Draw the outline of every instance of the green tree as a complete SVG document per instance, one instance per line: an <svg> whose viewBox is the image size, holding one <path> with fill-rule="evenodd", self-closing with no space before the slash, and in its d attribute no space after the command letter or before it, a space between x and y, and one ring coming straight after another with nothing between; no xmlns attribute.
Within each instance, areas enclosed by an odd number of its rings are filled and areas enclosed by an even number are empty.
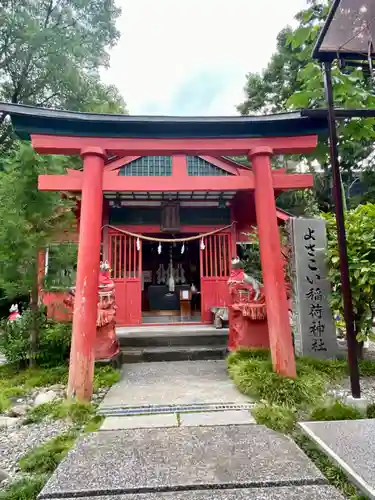
<svg viewBox="0 0 375 500"><path fill-rule="evenodd" d="M355 209L347 212L345 222L349 268L353 302L355 329L358 339L363 340L371 334L373 310L375 302L375 204L367 204L359 206ZM336 223L334 215L328 213L324 215L327 222L328 248L328 258L329 278L332 286L331 305L334 312L339 314L343 319L343 305L342 292Z"/></svg>
<svg viewBox="0 0 375 500"><path fill-rule="evenodd" d="M0 7L0 100L10 102L68 109L96 111L95 104L116 100L117 112L125 111L123 101L115 91L100 82L98 69L109 64L108 49L115 45L119 38L115 23L120 13L113 0L16 0L2 0ZM0 136L0 145L9 140L9 127L3 127ZM0 124L6 123L6 116L0 113Z"/></svg>
<svg viewBox="0 0 375 500"><path fill-rule="evenodd" d="M108 51L118 40L119 34L115 24L120 12L113 0L3 0L0 6L0 101L91 112L126 113L125 102L115 87L100 82L99 69L108 65L109 59ZM0 287L9 299L27 293L31 298L31 308L36 312L38 296L38 251L51 244L59 232L71 230L75 220L72 211L73 203L59 193L39 192L37 186L38 174L64 173L65 167L79 168L80 162L78 158L40 157L27 145L14 140L14 136L10 134L11 126L4 113L0 114ZM35 357L38 342L37 321L35 321L31 340L32 362Z"/></svg>
<svg viewBox="0 0 375 500"><path fill-rule="evenodd" d="M278 36L277 48L265 70L261 74L248 73L245 89L245 101L237 107L242 114L275 112L303 108L322 108L326 106L325 100L322 69L319 63L311 58L312 49L328 12L330 2L326 0L310 0L308 8L298 13L295 17L298 24L296 28L286 27ZM375 119L358 119L341 121L338 128L339 146L343 182L346 187L353 182L353 169L373 151L374 131ZM336 107L355 108L375 107L375 99L371 81L361 70L342 70L336 65L333 70L333 82ZM323 212L332 209L331 183L331 175L327 137L319 137L319 145L312 155L299 157L309 164L312 172L314 159L319 163L321 171L315 173L315 190L319 207ZM298 198L299 205L304 196L308 193L303 193ZM292 196L290 210L295 201Z"/></svg>
<svg viewBox="0 0 375 500"><path fill-rule="evenodd" d="M60 193L48 192L41 192L36 189L38 175L48 173L63 173L66 158L60 157L50 157L37 155L29 144L22 144L13 153L6 156L3 160L3 170L0 181L0 286L10 298L19 295L30 295L30 306L37 320L38 300L38 253L54 240L58 234L70 228L74 229L75 219L72 209L75 207L71 201L62 198ZM36 323L31 332L31 352L35 355L37 351L38 333ZM31 356L31 364L35 357Z"/></svg>

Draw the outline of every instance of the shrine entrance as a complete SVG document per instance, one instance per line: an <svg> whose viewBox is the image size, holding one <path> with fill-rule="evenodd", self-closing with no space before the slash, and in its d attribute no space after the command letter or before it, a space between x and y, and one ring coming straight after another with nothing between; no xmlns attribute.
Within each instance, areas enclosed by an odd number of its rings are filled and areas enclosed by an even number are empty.
<svg viewBox="0 0 375 500"><path fill-rule="evenodd" d="M119 230L111 229L108 236L108 257L112 276L116 284L117 326L126 326L146 324L202 323L212 323L212 308L228 306L227 282L230 274L230 260L236 253L234 244L235 236L231 230L224 231L213 234L191 233L179 233L175 235L167 235L163 233L139 233L141 236L125 234ZM172 239L179 240L171 243Z"/></svg>
<svg viewBox="0 0 375 500"><path fill-rule="evenodd" d="M142 246L142 281L141 285L142 303L142 324L151 324L190 323L201 321L200 294L200 251L198 239L192 241L172 243L162 241L167 237L162 234L149 234L155 241L144 240ZM178 234L178 239L194 236L193 234Z"/></svg>
<svg viewBox="0 0 375 500"><path fill-rule="evenodd" d="M133 205L137 197L147 201L159 200L161 193L168 193L167 199L214 204L217 220L208 223L202 207L197 207L198 221L185 221L199 234L213 235L212 230L220 230L220 236L235 223L228 240L221 241L217 235L200 252L203 322L209 315L210 307L218 306L215 296L209 297L220 287L224 290L228 260L221 253L222 244L231 247L231 256L235 251L236 234L248 233L251 225L257 225L266 304L268 332L274 370L281 375L295 377L296 369L285 286L281 286L284 275L275 199L283 190L312 188L314 178L309 174L288 174L284 169L272 169L272 156L311 153L317 145L317 136L328 128L325 115L309 116L303 112L251 117L146 117L88 114L1 103L0 110L10 117L16 133L24 140L31 140L33 148L40 154L77 155L83 159L82 171L68 169L64 175L39 175L39 190L74 193L78 200L79 240L76 287L68 393L80 400L89 400L92 394L100 261L103 226L114 226L115 220L106 224L104 197L125 193ZM103 237L108 239L108 256L111 261L116 287L116 303L132 302L132 307L117 310L118 323L141 324L142 243L134 233L140 232L139 222L133 230L123 221L129 234L116 231ZM152 168L134 163L138 158L155 156L160 159ZM162 220L159 230L175 233L174 220ZM246 157L246 165L233 161L237 157ZM219 208L225 205L229 218ZM188 216L192 214L192 207L186 207ZM134 162L130 171L123 167ZM179 232L189 231L181 225ZM125 213L130 209L125 201Z"/></svg>

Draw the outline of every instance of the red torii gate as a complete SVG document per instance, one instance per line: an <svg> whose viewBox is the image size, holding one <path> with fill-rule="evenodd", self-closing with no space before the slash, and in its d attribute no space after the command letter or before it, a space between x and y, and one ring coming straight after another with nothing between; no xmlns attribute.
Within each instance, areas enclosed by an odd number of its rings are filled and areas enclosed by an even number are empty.
<svg viewBox="0 0 375 500"><path fill-rule="evenodd" d="M267 309L268 325L273 367L281 375L295 377L296 369L285 287L274 191L312 187L312 176L308 174L287 175L270 169L272 155L310 153L317 145L316 133L326 127L325 121L303 118L297 113L264 117L206 118L171 118L135 117L64 112L22 106L2 104L0 109L10 114L15 128L20 136L30 138L34 149L41 154L80 155L83 159L83 172L71 171L64 175L42 175L39 179L39 190L82 192L76 288L68 394L83 400L90 399L92 394L97 305L97 292L100 258L103 195L104 191L161 191L165 192L188 191L231 191L254 190L262 269ZM111 170L112 163L133 155L149 156L176 154L223 156L247 156L253 169L239 176L193 178L180 170L170 177L158 177L136 178L115 176ZM287 132L291 134L284 137L276 136ZM259 138L260 125L263 131Z"/></svg>

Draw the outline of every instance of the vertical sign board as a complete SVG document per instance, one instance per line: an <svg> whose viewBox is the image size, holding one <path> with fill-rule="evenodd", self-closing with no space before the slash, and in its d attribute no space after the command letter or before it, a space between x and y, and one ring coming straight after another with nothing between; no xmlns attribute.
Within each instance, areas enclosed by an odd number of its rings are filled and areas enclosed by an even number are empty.
<svg viewBox="0 0 375 500"><path fill-rule="evenodd" d="M327 278L326 255L326 249L327 243L325 221L318 218L314 219L294 218L290 222L292 249L292 271L294 279L294 312L293 325L296 353L302 355L308 355L321 358L329 358L336 357L338 350L335 327L332 312L329 305L328 299L330 292L330 284Z"/></svg>

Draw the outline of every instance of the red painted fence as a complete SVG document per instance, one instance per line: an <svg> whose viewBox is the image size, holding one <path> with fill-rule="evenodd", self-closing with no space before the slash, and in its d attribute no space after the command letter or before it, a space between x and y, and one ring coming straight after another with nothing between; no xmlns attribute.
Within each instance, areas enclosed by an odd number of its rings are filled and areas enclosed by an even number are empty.
<svg viewBox="0 0 375 500"><path fill-rule="evenodd" d="M211 307L224 306L228 305L228 290L227 283L230 273L230 261L232 241L231 240L232 233L225 233L212 235L204 239L205 249L200 250L201 285L202 303L202 322L211 322L212 318Z"/></svg>
<svg viewBox="0 0 375 500"><path fill-rule="evenodd" d="M142 242L140 241L138 251L136 238L123 234L109 234L109 260L112 271L112 276L116 286L116 300L117 308L116 319L118 325L136 325L141 324L142 319L141 306L141 287L142 265Z"/></svg>

